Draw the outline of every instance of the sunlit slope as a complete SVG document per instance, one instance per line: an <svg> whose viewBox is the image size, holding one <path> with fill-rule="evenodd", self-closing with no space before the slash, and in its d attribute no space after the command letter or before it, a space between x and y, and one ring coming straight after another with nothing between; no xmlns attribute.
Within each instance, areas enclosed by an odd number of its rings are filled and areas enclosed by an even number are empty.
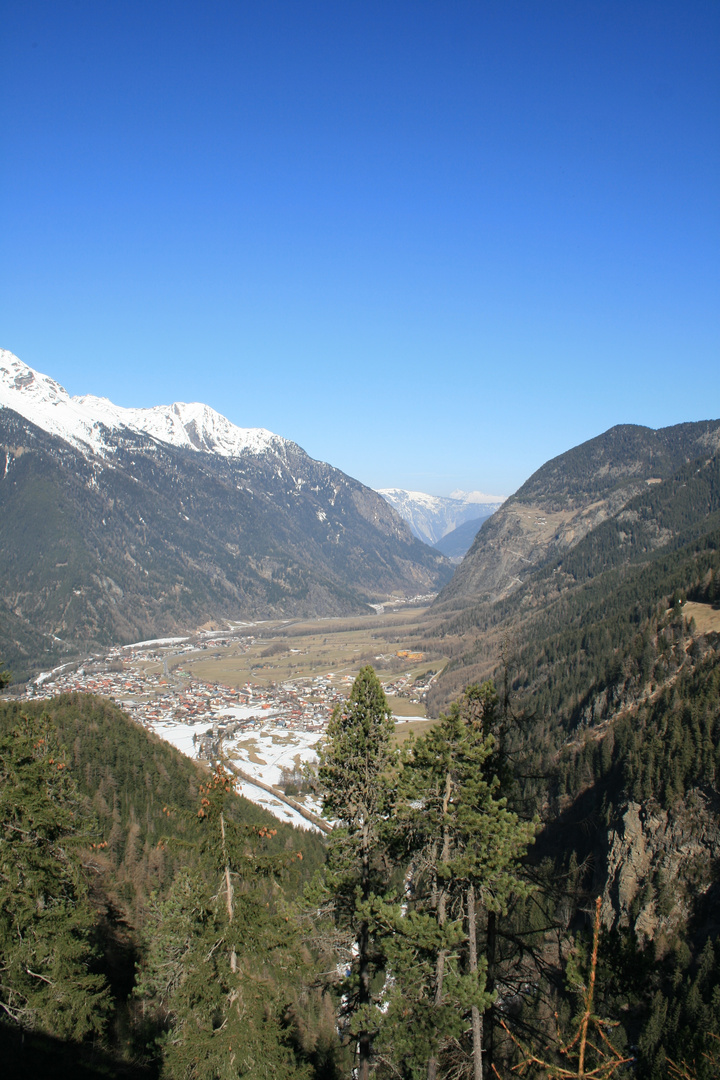
<svg viewBox="0 0 720 1080"><path fill-rule="evenodd" d="M437 605L460 606L484 597L494 600L522 586L537 569L564 555L606 520L617 517L632 498L672 475L687 462L716 453L720 443L720 420L683 424L657 430L631 425L618 426L546 463L483 524L472 546L450 582L438 597Z"/></svg>

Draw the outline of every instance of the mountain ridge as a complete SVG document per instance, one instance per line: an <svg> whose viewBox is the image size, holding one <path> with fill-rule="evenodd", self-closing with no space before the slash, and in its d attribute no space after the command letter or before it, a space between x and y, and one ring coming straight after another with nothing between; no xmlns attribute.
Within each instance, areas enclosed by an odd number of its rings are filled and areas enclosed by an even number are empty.
<svg viewBox="0 0 720 1080"><path fill-rule="evenodd" d="M394 593L413 595L434 593L453 573L448 560L416 539L396 512L378 494L328 464L311 459L298 445L275 435L262 446L241 436L217 451L186 445L187 429L170 431L183 445L175 445L136 425L90 427L90 436L100 443L99 453L87 439L88 429L57 435L66 415L74 416L72 401L55 383L49 388L61 411L54 417L44 397L43 428L8 406L6 390L0 410L0 569L5 587L0 602L0 653L19 677L41 663L46 666L69 650L154 637L195 628L210 618L309 617L357 613ZM16 394L39 389L34 372ZM37 401L24 408L37 413ZM40 397L52 379L40 385Z"/></svg>
<svg viewBox="0 0 720 1080"><path fill-rule="evenodd" d="M482 597L495 600L519 587L533 571L571 549L603 521L617 516L631 499L654 484L670 477L678 468L705 453L711 456L720 449L720 420L685 423L655 430L637 425L618 425L545 463L481 527L474 542L449 584L443 589L435 602L437 606L466 605Z"/></svg>
<svg viewBox="0 0 720 1080"><path fill-rule="evenodd" d="M397 488L379 489L379 493L400 515L409 525L414 535L424 542L434 546L445 536L467 521L490 516L504 500L505 496L494 496L475 491L471 492L456 491L450 496L434 496L426 493Z"/></svg>
<svg viewBox="0 0 720 1080"><path fill-rule="evenodd" d="M8 350L0 350L0 405L19 413L35 425L80 449L105 456L111 450L106 433L126 429L174 446L232 457L271 450L280 453L291 442L263 428L240 428L203 403L176 403L145 408L127 408L116 405L106 398L92 395L70 396L64 387L49 377L31 368Z"/></svg>

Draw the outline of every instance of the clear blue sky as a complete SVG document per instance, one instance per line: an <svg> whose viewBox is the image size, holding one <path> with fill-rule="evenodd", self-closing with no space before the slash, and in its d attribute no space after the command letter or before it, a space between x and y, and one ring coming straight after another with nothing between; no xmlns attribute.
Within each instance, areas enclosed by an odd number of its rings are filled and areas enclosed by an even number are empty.
<svg viewBox="0 0 720 1080"><path fill-rule="evenodd" d="M546 459L622 421L656 426L720 416L720 138L720 4L715 0L567 0L432 0L196 0L3 0L0 119L0 344L76 393L96 393L128 406L201 399L243 426L266 426L373 486L402 486L445 495L456 487L508 494Z"/></svg>

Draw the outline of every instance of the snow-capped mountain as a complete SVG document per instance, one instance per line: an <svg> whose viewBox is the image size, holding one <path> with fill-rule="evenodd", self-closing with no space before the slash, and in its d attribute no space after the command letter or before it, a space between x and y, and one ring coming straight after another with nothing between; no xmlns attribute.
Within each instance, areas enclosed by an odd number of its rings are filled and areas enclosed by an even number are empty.
<svg viewBox="0 0 720 1080"><path fill-rule="evenodd" d="M425 493L396 488L380 489L378 493L386 499L409 525L415 536L431 545L437 544L442 538L467 521L489 517L505 500L505 496L488 495L478 491L468 492L454 491L450 497L433 496Z"/></svg>
<svg viewBox="0 0 720 1080"><path fill-rule="evenodd" d="M263 428L240 428L206 405L199 403L177 403L149 408L123 408L106 399L90 395L71 397L62 386L49 377L34 370L7 350L0 350L0 406L12 409L40 428L81 450L90 450L101 457L113 452L113 434L126 430L143 434L168 445L192 450L210 452L226 457L238 457L246 453L281 452L290 442Z"/></svg>
<svg viewBox="0 0 720 1080"><path fill-rule="evenodd" d="M189 632L209 620L339 615L369 611L367 606L398 592L409 596L434 592L449 580L453 571L446 557L419 542L399 515L380 495L328 464L309 457L297 444L262 429L240 429L202 403L130 410L95 397L72 397L56 382L3 351L0 360L0 657L20 676L78 649Z"/></svg>

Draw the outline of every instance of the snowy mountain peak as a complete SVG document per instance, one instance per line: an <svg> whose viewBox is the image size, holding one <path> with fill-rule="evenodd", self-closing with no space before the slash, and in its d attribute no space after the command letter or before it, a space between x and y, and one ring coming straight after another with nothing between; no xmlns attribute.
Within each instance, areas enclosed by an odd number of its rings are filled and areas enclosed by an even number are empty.
<svg viewBox="0 0 720 1080"><path fill-rule="evenodd" d="M88 449L104 456L113 451L107 434L124 429L147 435L160 442L187 449L234 458L245 453L258 454L267 451L280 452L288 445L288 441L263 428L240 428L203 403L175 403L171 405L136 409L117 406L107 399L88 395L71 397L62 386L47 376L35 371L7 350L0 350L0 406L12 409L42 429L84 451Z"/></svg>
<svg viewBox="0 0 720 1080"><path fill-rule="evenodd" d="M396 510L409 525L414 534L426 543L433 545L465 522L490 516L506 498L502 496L485 495L480 492L465 492L457 491L450 497L433 496L426 493L394 488L387 488L378 491Z"/></svg>
<svg viewBox="0 0 720 1080"><path fill-rule="evenodd" d="M378 493L398 509L396 504L413 505L425 508L432 512L440 510L449 500L445 498L430 495L426 493L396 488L389 488L385 489L378 489Z"/></svg>
<svg viewBox="0 0 720 1080"><path fill-rule="evenodd" d="M449 498L455 500L468 504L494 504L498 506L507 500L507 496L492 495L477 491L468 492L458 489L450 493Z"/></svg>

